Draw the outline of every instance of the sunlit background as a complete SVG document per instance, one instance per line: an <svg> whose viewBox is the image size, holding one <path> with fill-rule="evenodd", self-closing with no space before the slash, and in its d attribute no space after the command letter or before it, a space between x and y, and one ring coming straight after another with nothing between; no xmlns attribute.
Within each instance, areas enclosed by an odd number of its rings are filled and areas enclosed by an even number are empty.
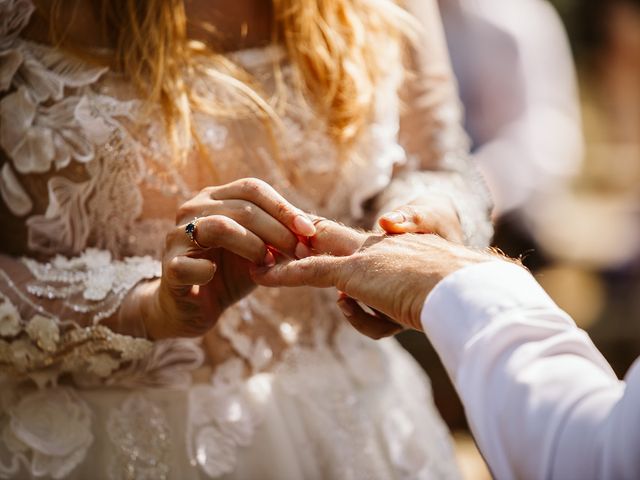
<svg viewBox="0 0 640 480"><path fill-rule="evenodd" d="M553 0L552 4L561 18L568 36L577 77L578 92L577 97L584 148L572 172L552 179L531 174L526 162L536 160L512 151L513 168L509 170L515 192L526 190L519 183L531 178L537 193L526 198L522 205L498 216L495 245L512 256L520 256L551 296L587 331L621 377L640 353L640 0ZM556 70L562 51L562 42L555 40L552 17L529 18L529 9L546 0L440 0L456 72L465 77L460 79L463 102L472 102L464 95L475 79L482 81L483 75L475 75L471 68L500 68L501 56L518 55L518 49L499 48L501 34L507 39L509 29L536 29L528 41L535 45L537 60L548 71L537 72L534 82L547 82L547 94L562 93L564 79L559 79ZM488 474L467 431L463 410L433 350L425 348L421 335L405 334L400 339L416 356L431 377L437 405L455 435L460 460L466 478L486 478ZM532 129L540 134L529 147L546 153L548 144L565 140L556 123L540 116ZM484 36L495 44L483 55L464 45L465 33ZM511 89L519 72L511 71L503 64L506 89ZM518 107L509 104L507 96L493 105L496 111L505 112ZM478 102L470 104L472 116L478 116ZM562 164L563 158L548 158L551 166ZM522 8L522 16L513 11L510 18L504 11ZM458 19L461 8L472 21ZM471 18L480 11L480 23ZM479 56L483 64L473 66ZM557 147L550 155L564 151ZM480 111L480 116L492 113Z"/></svg>

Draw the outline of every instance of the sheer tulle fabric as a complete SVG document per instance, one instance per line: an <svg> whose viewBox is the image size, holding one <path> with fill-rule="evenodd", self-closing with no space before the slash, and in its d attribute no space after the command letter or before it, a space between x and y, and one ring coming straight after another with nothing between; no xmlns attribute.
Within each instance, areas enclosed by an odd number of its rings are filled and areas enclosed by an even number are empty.
<svg viewBox="0 0 640 480"><path fill-rule="evenodd" d="M455 478L457 473L448 436L431 402L428 381L392 340L376 343L357 336L335 308L335 292L306 289L284 290L259 289L228 311L212 332L202 339L152 342L107 329L103 321L117 313L126 294L139 282L159 276L164 233L173 227L176 208L201 188L253 175L264 179L300 208L349 223L365 225L381 210L432 191L450 196L456 205L469 243L483 245L489 234L488 197L467 156L465 137L460 128L460 113L445 54L437 40L433 45L440 53L426 63L440 65L440 74L424 68L411 81L403 77L399 55L388 60L395 66L379 87L374 116L347 163L339 161L339 151L324 132L324 120L289 89L282 118L285 128L276 132L278 152L261 122L249 119L228 121L194 112L195 123L205 151L194 149L186 165L175 168L159 114L149 113L125 79L107 69L88 65L57 49L28 41L19 35L34 10L29 0L0 0L0 145L5 153L0 170L0 188L8 252L0 257L0 477L81 478L280 478ZM233 53L232 57L254 75L266 92L275 92L274 65L279 63L286 85L292 85L287 60L279 47ZM225 97L224 92L195 78L187 79L204 94ZM418 94L404 109L397 91L409 92L410 81ZM426 15L438 15L431 4Z"/></svg>

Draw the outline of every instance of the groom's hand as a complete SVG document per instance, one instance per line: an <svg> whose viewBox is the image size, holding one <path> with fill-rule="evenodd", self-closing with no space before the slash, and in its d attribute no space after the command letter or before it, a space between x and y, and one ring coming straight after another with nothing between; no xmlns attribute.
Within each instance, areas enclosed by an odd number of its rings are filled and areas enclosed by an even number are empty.
<svg viewBox="0 0 640 480"><path fill-rule="evenodd" d="M447 241L434 235L399 235L391 237L359 233L324 219L317 225L320 236L322 231L333 233L334 237L327 236L323 242L315 241L314 250L318 253L324 253L320 247L324 245L334 249L333 254L345 256L321 255L279 265L269 269L255 269L252 275L257 283L267 286L296 286L335 287L347 296L362 302L384 315L373 316L366 313L353 301L342 306L345 314L356 328L366 335L376 338L395 333L393 321L405 327L421 330L420 313L428 293L446 276L465 266L495 259L494 255L474 251ZM349 254L348 250L358 244L362 245L355 253ZM350 300L343 298L342 302Z"/></svg>
<svg viewBox="0 0 640 480"><path fill-rule="evenodd" d="M380 227L388 233L396 234L411 233L431 233L436 234L450 241L460 244L464 244L464 233L455 206L449 198L441 195L431 194L422 197L408 204L386 213L378 221Z"/></svg>

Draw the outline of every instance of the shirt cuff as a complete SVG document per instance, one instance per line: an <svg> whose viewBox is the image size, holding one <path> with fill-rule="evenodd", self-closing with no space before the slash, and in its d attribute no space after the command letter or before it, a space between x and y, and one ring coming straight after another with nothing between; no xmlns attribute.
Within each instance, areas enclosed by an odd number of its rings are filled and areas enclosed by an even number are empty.
<svg viewBox="0 0 640 480"><path fill-rule="evenodd" d="M516 309L558 308L553 301L531 275L524 268L509 262L497 260L466 267L450 275L440 282L428 296L421 312L421 322L425 332L433 344L450 376L454 379L467 345L479 331L504 313Z"/></svg>

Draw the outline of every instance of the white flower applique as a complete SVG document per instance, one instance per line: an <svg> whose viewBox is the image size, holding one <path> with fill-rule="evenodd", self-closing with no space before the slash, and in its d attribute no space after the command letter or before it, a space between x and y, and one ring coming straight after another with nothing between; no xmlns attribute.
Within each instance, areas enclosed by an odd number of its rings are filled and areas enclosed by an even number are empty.
<svg viewBox="0 0 640 480"><path fill-rule="evenodd" d="M106 379L123 366L129 366L146 358L152 352L152 343L146 340L117 334L105 327L100 325L83 328L75 326L69 327L69 321L63 331L63 322L37 314L28 321L22 320L16 307L0 293L0 374L19 380L31 379L38 387L56 386L58 377L64 374L71 374L79 381L94 382L98 379Z"/></svg>
<svg viewBox="0 0 640 480"><path fill-rule="evenodd" d="M121 261L114 260L109 250L85 249L81 256L69 258L59 255L48 263L41 263L29 258L24 258L23 262L35 278L26 286L29 293L42 298L63 300L73 311L90 316L92 324L96 324L101 320L110 316L118 309L127 293L141 281L159 277L161 273L161 266L160 262L148 256L142 257L128 257Z"/></svg>
<svg viewBox="0 0 640 480"><path fill-rule="evenodd" d="M26 332L31 339L42 351L51 353L55 351L60 340L60 333L59 328L56 322L41 315L35 315L28 323L25 329Z"/></svg>
<svg viewBox="0 0 640 480"><path fill-rule="evenodd" d="M0 476L10 476L17 473L20 462L24 464L35 477L49 476L55 479L63 478L73 471L84 459L93 442L91 411L84 401L70 388L55 388L35 391L24 396L7 410L8 421L2 431L2 440L13 457L12 465L0 464Z"/></svg>
<svg viewBox="0 0 640 480"><path fill-rule="evenodd" d="M0 304L0 337L12 337L17 335L21 332L20 315L17 309L8 299L0 298L1 303Z"/></svg>
<svg viewBox="0 0 640 480"><path fill-rule="evenodd" d="M89 165L100 156L97 146L105 144L113 134L124 130L119 119L132 119L139 100L123 101L98 93L99 81L108 71L108 67L97 67L77 59L58 48L31 42L20 37L19 32L26 26L34 8L30 1L5 1L0 2L0 92L7 92L0 100L0 145L10 159L2 168L0 175L0 194L11 212L17 216L25 216L33 210L33 201L21 183L20 176L63 170L74 162L90 169ZM78 252L85 245L88 234L87 201L96 188L90 180L75 182L54 175L48 182L49 204L46 213L28 220L29 248L50 254L56 251Z"/></svg>

